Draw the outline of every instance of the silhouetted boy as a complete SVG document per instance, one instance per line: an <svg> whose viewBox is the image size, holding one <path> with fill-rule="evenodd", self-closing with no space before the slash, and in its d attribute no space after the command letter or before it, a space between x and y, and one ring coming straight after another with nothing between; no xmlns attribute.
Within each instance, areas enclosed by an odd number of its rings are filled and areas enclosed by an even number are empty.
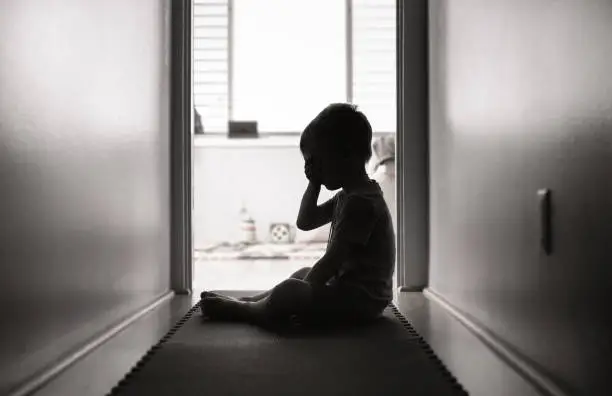
<svg viewBox="0 0 612 396"><path fill-rule="evenodd" d="M392 299L392 282L395 260L395 239L390 212L385 202L379 185L368 177L364 166L371 156L372 129L366 117L352 105L337 103L328 106L306 127L301 137L300 148L305 161L305 173L309 183L302 199L297 221L298 229L311 230L332 222L328 245L325 255L311 268L303 268L267 292L248 298L236 299L209 292L202 292L202 314L212 320L240 320L258 324L280 322L309 324L368 320L378 317ZM322 185L331 191L341 189L335 196L321 205L316 204Z"/></svg>

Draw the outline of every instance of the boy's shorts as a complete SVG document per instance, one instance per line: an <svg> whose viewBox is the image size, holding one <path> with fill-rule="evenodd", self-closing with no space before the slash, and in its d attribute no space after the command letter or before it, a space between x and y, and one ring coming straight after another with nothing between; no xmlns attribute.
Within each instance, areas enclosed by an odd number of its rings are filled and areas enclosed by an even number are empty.
<svg viewBox="0 0 612 396"><path fill-rule="evenodd" d="M351 322L367 322L380 317L383 311L388 306L389 301L372 299L366 292L355 286L345 284L338 283L329 285L321 285L313 286L312 291L312 302L308 310L297 319L302 323L307 324L315 323L320 324L330 324Z"/></svg>

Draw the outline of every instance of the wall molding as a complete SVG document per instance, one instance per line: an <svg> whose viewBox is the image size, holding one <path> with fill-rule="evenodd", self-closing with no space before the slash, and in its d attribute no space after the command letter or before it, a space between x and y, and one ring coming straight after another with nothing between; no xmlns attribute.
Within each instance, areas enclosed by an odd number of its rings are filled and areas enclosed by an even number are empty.
<svg viewBox="0 0 612 396"><path fill-rule="evenodd" d="M460 322L486 345L490 348L508 364L513 369L522 376L538 390L547 396L571 396L567 392L561 389L554 381L534 367L517 352L508 347L499 337L489 330L483 325L452 304L441 295L427 286L423 291L424 296L444 309Z"/></svg>
<svg viewBox="0 0 612 396"><path fill-rule="evenodd" d="M162 304L174 297L175 293L172 291L168 291L145 306L102 333L96 336L84 345L76 349L65 357L61 358L58 362L36 374L16 389L9 393L9 396L24 396L29 395L41 388L59 375L64 371L81 359L142 317Z"/></svg>

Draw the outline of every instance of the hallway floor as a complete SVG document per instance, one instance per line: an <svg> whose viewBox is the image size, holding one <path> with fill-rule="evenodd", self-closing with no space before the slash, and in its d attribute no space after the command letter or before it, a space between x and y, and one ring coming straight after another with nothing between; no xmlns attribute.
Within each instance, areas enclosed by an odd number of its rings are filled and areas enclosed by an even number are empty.
<svg viewBox="0 0 612 396"><path fill-rule="evenodd" d="M472 396L536 396L540 394L468 330L441 307L425 298L421 293L399 293L396 297L396 303L401 312L409 319L417 330L427 341L447 367ZM146 315L61 374L34 395L41 396L63 396L67 395L96 396L105 395L139 359L154 344L170 329L199 298L199 290L197 286L192 296L177 296ZM267 287L268 283L277 281L276 277L293 269L280 264L262 262L260 267L275 268L268 279L263 274L243 273L239 276L233 272L236 268L227 267L227 271L220 271L213 277L199 279L199 287L206 287L214 280L218 282L214 289L223 289L226 285L236 289L246 287L248 279L253 279L261 285ZM305 263L294 263L296 268Z"/></svg>
<svg viewBox="0 0 612 396"><path fill-rule="evenodd" d="M196 257L194 261L194 272L193 289L196 296L203 290L267 290L286 278L295 271L306 266L312 266L316 260L298 259L288 260L284 259L230 260L204 260Z"/></svg>

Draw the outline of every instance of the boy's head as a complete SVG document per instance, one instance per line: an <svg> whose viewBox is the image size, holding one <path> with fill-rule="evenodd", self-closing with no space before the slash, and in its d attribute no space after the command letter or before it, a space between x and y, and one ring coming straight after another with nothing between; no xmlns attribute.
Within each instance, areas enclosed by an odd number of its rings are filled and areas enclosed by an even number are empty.
<svg viewBox="0 0 612 396"><path fill-rule="evenodd" d="M372 128L365 115L357 109L355 105L340 103L335 103L328 106L311 121L302 134L300 144L300 149L306 161L311 161L320 172L321 181L328 189L333 190L343 187L345 183L355 178L360 177L365 173L365 165L372 155Z"/></svg>

